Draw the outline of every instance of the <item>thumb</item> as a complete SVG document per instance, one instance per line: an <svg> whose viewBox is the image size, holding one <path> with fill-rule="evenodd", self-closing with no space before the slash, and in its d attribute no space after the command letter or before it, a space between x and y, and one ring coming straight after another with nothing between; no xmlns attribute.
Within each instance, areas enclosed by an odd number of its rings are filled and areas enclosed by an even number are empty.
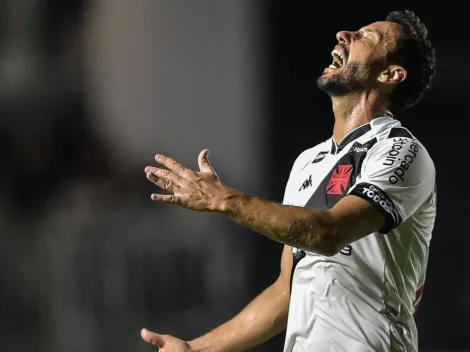
<svg viewBox="0 0 470 352"><path fill-rule="evenodd" d="M201 151L198 158L198 164L201 172L210 173L214 173L215 175L215 172L210 163L208 159L209 150L207 149L205 149Z"/></svg>
<svg viewBox="0 0 470 352"><path fill-rule="evenodd" d="M159 348L163 348L165 344L165 340L163 336L156 333L150 331L144 328L141 332L141 336L144 341L158 347Z"/></svg>

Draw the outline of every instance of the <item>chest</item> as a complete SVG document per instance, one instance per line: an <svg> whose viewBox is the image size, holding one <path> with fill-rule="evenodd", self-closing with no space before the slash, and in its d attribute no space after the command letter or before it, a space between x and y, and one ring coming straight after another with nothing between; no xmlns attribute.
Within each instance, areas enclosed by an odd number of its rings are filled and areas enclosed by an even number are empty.
<svg viewBox="0 0 470 352"><path fill-rule="evenodd" d="M325 150L315 151L309 159L291 178L286 194L288 203L293 205L312 208L325 209L329 209L334 206L337 202L347 195L349 190L360 176L363 163L369 149L377 142L375 138L364 143L357 141L353 142L338 153L334 153Z"/></svg>

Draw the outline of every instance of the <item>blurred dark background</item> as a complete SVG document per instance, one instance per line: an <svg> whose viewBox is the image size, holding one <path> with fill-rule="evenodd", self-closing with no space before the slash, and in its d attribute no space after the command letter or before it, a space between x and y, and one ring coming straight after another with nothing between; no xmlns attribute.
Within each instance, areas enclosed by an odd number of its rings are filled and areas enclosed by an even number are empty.
<svg viewBox="0 0 470 352"><path fill-rule="evenodd" d="M470 77L467 15L462 4L421 2L389 3L250 1L223 2L216 0L142 0L130 2L81 0L1 0L0 7L0 143L2 154L0 181L0 351L151 351L139 338L141 327L190 339L229 319L278 276L281 246L217 216L152 204L149 197L154 188L146 181L143 170L157 152L164 152L195 169L198 151L206 147L212 150L210 159L224 182L235 188L280 202L292 163L302 151L330 137L334 120L329 99L315 88L315 80L331 60L330 53L335 44L335 33L343 29L355 29L384 18L390 10L412 8L426 23L437 51L438 67L436 84L425 100L402 117L406 126L425 144L435 162L438 175L439 204L425 290L417 318L422 351L470 351L468 331L470 291L468 249L470 244L464 224L468 193L464 175L468 124L466 86ZM255 351L282 351L284 335L280 335Z"/></svg>

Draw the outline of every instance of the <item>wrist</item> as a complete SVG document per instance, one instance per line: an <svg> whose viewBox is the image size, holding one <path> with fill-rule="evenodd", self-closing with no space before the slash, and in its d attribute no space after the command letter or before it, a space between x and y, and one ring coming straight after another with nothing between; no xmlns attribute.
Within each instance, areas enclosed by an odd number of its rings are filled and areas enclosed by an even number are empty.
<svg viewBox="0 0 470 352"><path fill-rule="evenodd" d="M199 338L191 341L187 341L187 343L192 351L195 352L209 352L210 350L209 346L205 346Z"/></svg>
<svg viewBox="0 0 470 352"><path fill-rule="evenodd" d="M242 205L243 201L246 197L244 194L234 189L227 188L225 194L218 199L215 203L215 211L227 215L232 215L236 213L238 208Z"/></svg>

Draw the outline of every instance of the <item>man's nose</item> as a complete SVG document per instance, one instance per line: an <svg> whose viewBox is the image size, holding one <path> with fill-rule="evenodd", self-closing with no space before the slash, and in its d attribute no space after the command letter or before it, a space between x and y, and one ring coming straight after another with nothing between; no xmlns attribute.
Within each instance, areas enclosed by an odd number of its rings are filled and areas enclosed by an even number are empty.
<svg viewBox="0 0 470 352"><path fill-rule="evenodd" d="M336 38L339 43L342 43L348 45L352 42L353 38L353 32L347 31L341 31L336 34Z"/></svg>

